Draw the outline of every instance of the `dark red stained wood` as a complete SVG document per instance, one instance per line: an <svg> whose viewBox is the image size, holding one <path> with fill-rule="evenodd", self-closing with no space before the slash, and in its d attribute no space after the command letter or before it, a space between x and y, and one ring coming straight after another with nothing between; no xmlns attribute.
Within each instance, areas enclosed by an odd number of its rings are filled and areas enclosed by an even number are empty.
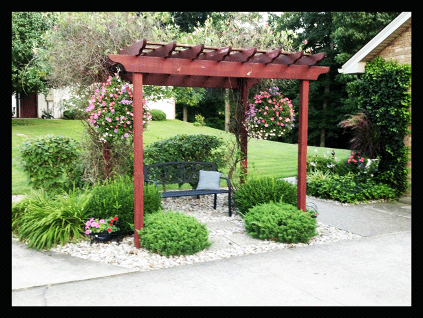
<svg viewBox="0 0 423 318"><path fill-rule="evenodd" d="M314 65L319 61L326 57L326 53L322 52L324 53L319 53L314 55L310 55L304 56L294 63L297 65L307 65L309 66Z"/></svg>
<svg viewBox="0 0 423 318"><path fill-rule="evenodd" d="M193 60L197 58L202 52L204 48L204 44L200 44L202 45L195 46L186 50L176 53L171 55L170 58L181 58Z"/></svg>
<svg viewBox="0 0 423 318"><path fill-rule="evenodd" d="M250 48L252 49L247 49L240 52L231 54L225 57L224 61L239 62L243 63L249 61L256 53L257 52L257 48Z"/></svg>
<svg viewBox="0 0 423 318"><path fill-rule="evenodd" d="M166 58L170 56L174 50L176 46L176 41L175 41L168 44L157 48L151 51L145 53L144 56L150 56Z"/></svg>
<svg viewBox="0 0 423 318"><path fill-rule="evenodd" d="M311 80L316 80L320 74L327 73L330 67L319 67L315 66L309 67L301 65L293 65L269 64L266 65L257 63L251 63L251 59L248 63L242 63L222 61L220 62L204 60L171 59L157 58L159 57L139 56L139 57L124 55L109 55L109 58L114 62L122 64L127 72L151 73L185 75L211 76L230 77L261 78L275 78L288 79Z"/></svg>
<svg viewBox="0 0 423 318"><path fill-rule="evenodd" d="M299 94L299 125L298 132L299 130L298 145L298 166L297 189L297 208L301 210L306 211L306 165L307 149L308 127L308 107L309 85L309 81L300 81Z"/></svg>
<svg viewBox="0 0 423 318"><path fill-rule="evenodd" d="M140 55L145 47L147 43L147 40L145 39L141 40L143 41L139 41L132 45L120 51L119 50L119 54L135 55L136 56Z"/></svg>
<svg viewBox="0 0 423 318"><path fill-rule="evenodd" d="M147 85L172 86L193 87L223 88L238 89L238 83L236 78L221 77L203 76L178 75L162 74L158 74L144 73L144 84Z"/></svg>
<svg viewBox="0 0 423 318"><path fill-rule="evenodd" d="M248 135L247 131L243 125L243 127L241 133L241 168L244 175L247 175L247 164L248 154L247 156L248 150L247 146L248 144ZM241 112L240 121L243 122L245 121L245 113L248 109L249 102L248 101L249 90L248 79L243 78L245 79L241 79L241 97L243 109L243 112ZM240 182L243 183L245 182L244 178L241 178Z"/></svg>
<svg viewBox="0 0 423 318"><path fill-rule="evenodd" d="M207 52L203 54L198 57L198 60L203 60L214 61L219 62L217 61L222 61L231 51L231 47L226 47L228 48L223 48L218 50Z"/></svg>
<svg viewBox="0 0 423 318"><path fill-rule="evenodd" d="M249 63L257 63L268 64L274 61L281 53L281 49L279 49L258 55L257 55L250 59Z"/></svg>
<svg viewBox="0 0 423 318"><path fill-rule="evenodd" d="M295 52L297 53L288 54L284 54L280 56L273 61L273 63L277 64L281 64L288 65L293 64L299 59L303 56L303 52Z"/></svg>
<svg viewBox="0 0 423 318"><path fill-rule="evenodd" d="M143 74L135 73L137 74L133 74L133 107L134 145L134 244L137 249L140 249L139 235L137 231L144 227L143 221L144 219L143 192L144 183L143 178L143 111L142 96Z"/></svg>

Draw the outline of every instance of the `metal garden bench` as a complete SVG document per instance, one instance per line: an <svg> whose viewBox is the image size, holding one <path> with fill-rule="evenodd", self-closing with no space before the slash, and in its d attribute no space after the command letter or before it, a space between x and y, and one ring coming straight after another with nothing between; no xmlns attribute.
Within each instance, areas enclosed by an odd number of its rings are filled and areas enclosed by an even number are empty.
<svg viewBox="0 0 423 318"><path fill-rule="evenodd" d="M227 183L228 189L220 189L220 183L217 179L217 187L210 189L197 189L200 179L200 170L206 171L203 176L209 171L213 171L218 172L216 164L211 162L197 162L179 161L177 162L170 162L148 165L144 165L144 182L153 183L157 189L159 184L163 185L163 192L161 193L163 198L187 196L197 196L214 194L214 209L216 209L217 194L228 193L229 216L232 216L231 203L231 187L230 180L226 177L220 176L219 180L221 179L225 179ZM166 184L179 184L180 187L183 183L188 183L192 186L193 190L176 190L166 191Z"/></svg>

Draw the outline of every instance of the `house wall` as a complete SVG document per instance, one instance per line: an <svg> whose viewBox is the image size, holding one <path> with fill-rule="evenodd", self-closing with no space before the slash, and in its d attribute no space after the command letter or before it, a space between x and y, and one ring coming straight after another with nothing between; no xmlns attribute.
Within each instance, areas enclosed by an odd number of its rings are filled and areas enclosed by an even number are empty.
<svg viewBox="0 0 423 318"><path fill-rule="evenodd" d="M390 44L379 53L379 56L388 61L391 58L396 60L400 64L407 64L411 65L411 26L393 40ZM411 169L411 124L409 127L410 132L404 139L404 143L406 147L410 149L409 156L409 161L407 167ZM411 172L409 175L409 181L411 185ZM411 95L411 84L410 86L409 91ZM411 111L411 105L410 107L410 113Z"/></svg>
<svg viewBox="0 0 423 318"><path fill-rule="evenodd" d="M175 100L176 99L173 98L169 99L164 99L157 101L145 101L147 102L147 106L151 109L158 109L163 111L166 115L166 119L175 119Z"/></svg>
<svg viewBox="0 0 423 318"><path fill-rule="evenodd" d="M47 97L42 94L38 94L38 118L41 118L44 109L46 111L47 109L53 111L53 117L56 119L63 118L63 111L61 108L59 103L63 100L68 99L72 97L67 89L53 89Z"/></svg>

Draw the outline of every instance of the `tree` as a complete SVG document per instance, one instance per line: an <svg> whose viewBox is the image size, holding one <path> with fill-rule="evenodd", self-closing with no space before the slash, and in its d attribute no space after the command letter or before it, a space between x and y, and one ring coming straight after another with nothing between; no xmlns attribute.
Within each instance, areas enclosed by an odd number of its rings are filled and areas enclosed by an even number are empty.
<svg viewBox="0 0 423 318"><path fill-rule="evenodd" d="M106 82L108 76L120 70L112 68L106 63L108 54L113 54L143 38L158 42L165 41L170 41L177 37L177 28L171 25L162 26L164 21L169 18L169 14L149 12L145 13L125 12L63 12L58 15L55 26L46 33L46 47L41 53L42 58L50 67L48 81L53 87L68 87L73 89L78 95L83 94L88 95L86 91L94 84ZM146 96L159 94L168 95L170 90L157 87L144 89Z"/></svg>
<svg viewBox="0 0 423 318"><path fill-rule="evenodd" d="M47 89L47 72L40 62L38 52L44 43L43 38L43 34L51 27L54 20L54 15L50 13L36 12L12 12L12 94L17 93L27 94L32 93L42 92L46 93Z"/></svg>
<svg viewBox="0 0 423 318"><path fill-rule="evenodd" d="M342 135L342 130L336 125L345 118L344 114L353 113L357 110L357 106L347 101L348 97L345 85L356 78L351 75L339 74L337 70L344 63L382 29L386 25L400 13L398 12L289 12L278 16L273 14L269 14L269 23L278 30L295 30L299 36L293 39L294 47L311 49L312 53L327 52L327 57L318 65L330 67L330 71L321 80L310 82L309 109L309 145L315 145L348 148L348 141ZM298 100L291 94L298 91L298 83L291 83L291 93L289 97L294 99L294 106L298 105Z"/></svg>
<svg viewBox="0 0 423 318"><path fill-rule="evenodd" d="M197 87L175 87L173 91L176 101L176 103L182 104L183 106L183 121L187 122L187 106L194 106L198 104L204 97L206 93L206 89L205 88Z"/></svg>

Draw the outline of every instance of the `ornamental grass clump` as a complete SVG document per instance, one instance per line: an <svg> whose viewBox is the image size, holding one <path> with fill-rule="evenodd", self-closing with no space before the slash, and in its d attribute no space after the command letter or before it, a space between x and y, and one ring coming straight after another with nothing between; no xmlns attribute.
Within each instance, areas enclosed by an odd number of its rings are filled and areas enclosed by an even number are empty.
<svg viewBox="0 0 423 318"><path fill-rule="evenodd" d="M250 137L261 139L268 139L272 137L281 137L294 127L293 123L295 119L292 101L278 92L278 87L274 87L266 91L262 91L254 97L254 102L249 105L249 109L246 113L245 126Z"/></svg>
<svg viewBox="0 0 423 318"><path fill-rule="evenodd" d="M12 227L18 235L19 240L28 243L28 248L41 249L49 249L59 244L63 245L71 241L75 242L85 238L84 227L85 221L89 216L89 212L87 209L87 204L90 199L91 193L77 188L68 193L64 192L58 194L53 198L44 191L34 192L30 195L32 198L25 201L26 209L15 215Z"/></svg>
<svg viewBox="0 0 423 318"><path fill-rule="evenodd" d="M151 252L158 253L165 256L176 255L192 255L212 245L208 239L208 231L205 225L200 223L195 217L189 216L179 212L168 210L164 214L159 212L146 216L144 220L144 228L138 231L140 238L140 245Z"/></svg>
<svg viewBox="0 0 423 318"><path fill-rule="evenodd" d="M296 207L286 203L280 202L278 203L270 202L254 206L248 212L244 217L245 227L247 232L250 236L264 240L271 240L286 243L299 243L297 242L307 243L310 239L318 234L316 230L316 219L310 216L310 214L297 209Z"/></svg>

